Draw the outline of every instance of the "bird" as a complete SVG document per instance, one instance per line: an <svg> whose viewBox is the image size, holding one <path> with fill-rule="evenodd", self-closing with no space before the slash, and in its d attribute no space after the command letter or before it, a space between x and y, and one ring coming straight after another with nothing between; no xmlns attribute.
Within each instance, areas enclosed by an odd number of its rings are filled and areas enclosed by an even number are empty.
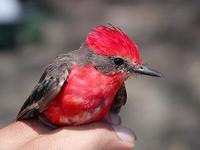
<svg viewBox="0 0 200 150"><path fill-rule="evenodd" d="M157 77L161 77L161 73L143 64L138 47L128 36L128 35L119 28L112 25L108 26L98 25L92 28L78 50L74 50L70 52L58 55L53 62L46 67L41 77L30 95L22 106L16 118L17 121L32 118L37 118L46 125L52 127L57 127L69 125L75 126L90 123L101 120L103 120L107 117L109 113L113 113L118 114L122 106L125 105L127 98L127 94L125 85L125 81L131 76L136 76L140 74Z"/></svg>

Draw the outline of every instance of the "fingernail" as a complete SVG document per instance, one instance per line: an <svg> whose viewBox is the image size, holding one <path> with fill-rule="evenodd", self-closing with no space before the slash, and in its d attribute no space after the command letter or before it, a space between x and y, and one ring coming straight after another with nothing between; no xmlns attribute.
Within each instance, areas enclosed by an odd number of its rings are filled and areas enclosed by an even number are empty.
<svg viewBox="0 0 200 150"><path fill-rule="evenodd" d="M135 133L131 130L125 127L123 127L118 125L114 125L112 126L116 133L120 139L129 143L134 143L137 138L136 137Z"/></svg>
<svg viewBox="0 0 200 150"><path fill-rule="evenodd" d="M113 113L109 113L109 114L106 119L108 123L111 123L113 125L120 125L121 123L121 119L119 115Z"/></svg>

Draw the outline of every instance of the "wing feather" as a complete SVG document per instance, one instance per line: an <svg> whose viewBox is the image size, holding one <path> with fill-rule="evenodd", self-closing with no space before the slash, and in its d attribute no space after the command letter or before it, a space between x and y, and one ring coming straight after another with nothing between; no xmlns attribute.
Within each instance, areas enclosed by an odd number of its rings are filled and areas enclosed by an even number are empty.
<svg viewBox="0 0 200 150"><path fill-rule="evenodd" d="M67 61L67 57L64 55L59 55L54 61L54 62L47 67L46 68L39 81L28 98L23 105L20 110L17 116L17 120L19 120L36 116L39 113L43 112L47 107L50 102L56 97L60 90L62 86L67 79L67 77L69 73L69 64L65 63L69 61Z"/></svg>
<svg viewBox="0 0 200 150"><path fill-rule="evenodd" d="M119 113L120 110L123 105L125 105L127 98L127 94L125 84L124 82L119 90L118 90L117 94L116 94L110 109L111 112L115 113Z"/></svg>

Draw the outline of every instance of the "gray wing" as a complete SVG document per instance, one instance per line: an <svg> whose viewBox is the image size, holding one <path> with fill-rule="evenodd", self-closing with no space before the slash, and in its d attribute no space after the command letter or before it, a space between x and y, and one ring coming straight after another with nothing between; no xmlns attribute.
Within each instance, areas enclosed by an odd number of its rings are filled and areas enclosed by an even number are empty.
<svg viewBox="0 0 200 150"><path fill-rule="evenodd" d="M51 100L55 98L59 92L62 86L66 80L69 73L69 68L67 63L67 59L65 55L61 55L56 58L53 63L48 66L45 70L38 83L30 95L21 108L17 116L17 120L33 117L42 112L46 109Z"/></svg>
<svg viewBox="0 0 200 150"><path fill-rule="evenodd" d="M110 109L111 112L115 113L119 113L120 110L123 105L125 105L127 98L127 94L125 84L124 82L119 90L118 90L117 94L116 94Z"/></svg>

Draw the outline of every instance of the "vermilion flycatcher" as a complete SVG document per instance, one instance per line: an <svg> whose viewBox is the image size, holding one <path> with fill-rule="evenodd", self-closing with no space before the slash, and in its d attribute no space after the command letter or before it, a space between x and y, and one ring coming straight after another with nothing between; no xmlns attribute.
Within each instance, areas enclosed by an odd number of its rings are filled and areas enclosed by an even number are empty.
<svg viewBox="0 0 200 150"><path fill-rule="evenodd" d="M126 34L116 27L97 26L87 35L86 39L79 49L68 53L59 55L51 64L47 66L38 83L22 107L17 117L17 120L21 120L26 118L37 117L41 118L54 125L60 126L63 125L78 125L104 119L108 114L110 112L118 113L122 105L125 104L127 96L124 82L130 75L141 74L160 77L160 73L143 65L138 48L130 39Z"/></svg>

